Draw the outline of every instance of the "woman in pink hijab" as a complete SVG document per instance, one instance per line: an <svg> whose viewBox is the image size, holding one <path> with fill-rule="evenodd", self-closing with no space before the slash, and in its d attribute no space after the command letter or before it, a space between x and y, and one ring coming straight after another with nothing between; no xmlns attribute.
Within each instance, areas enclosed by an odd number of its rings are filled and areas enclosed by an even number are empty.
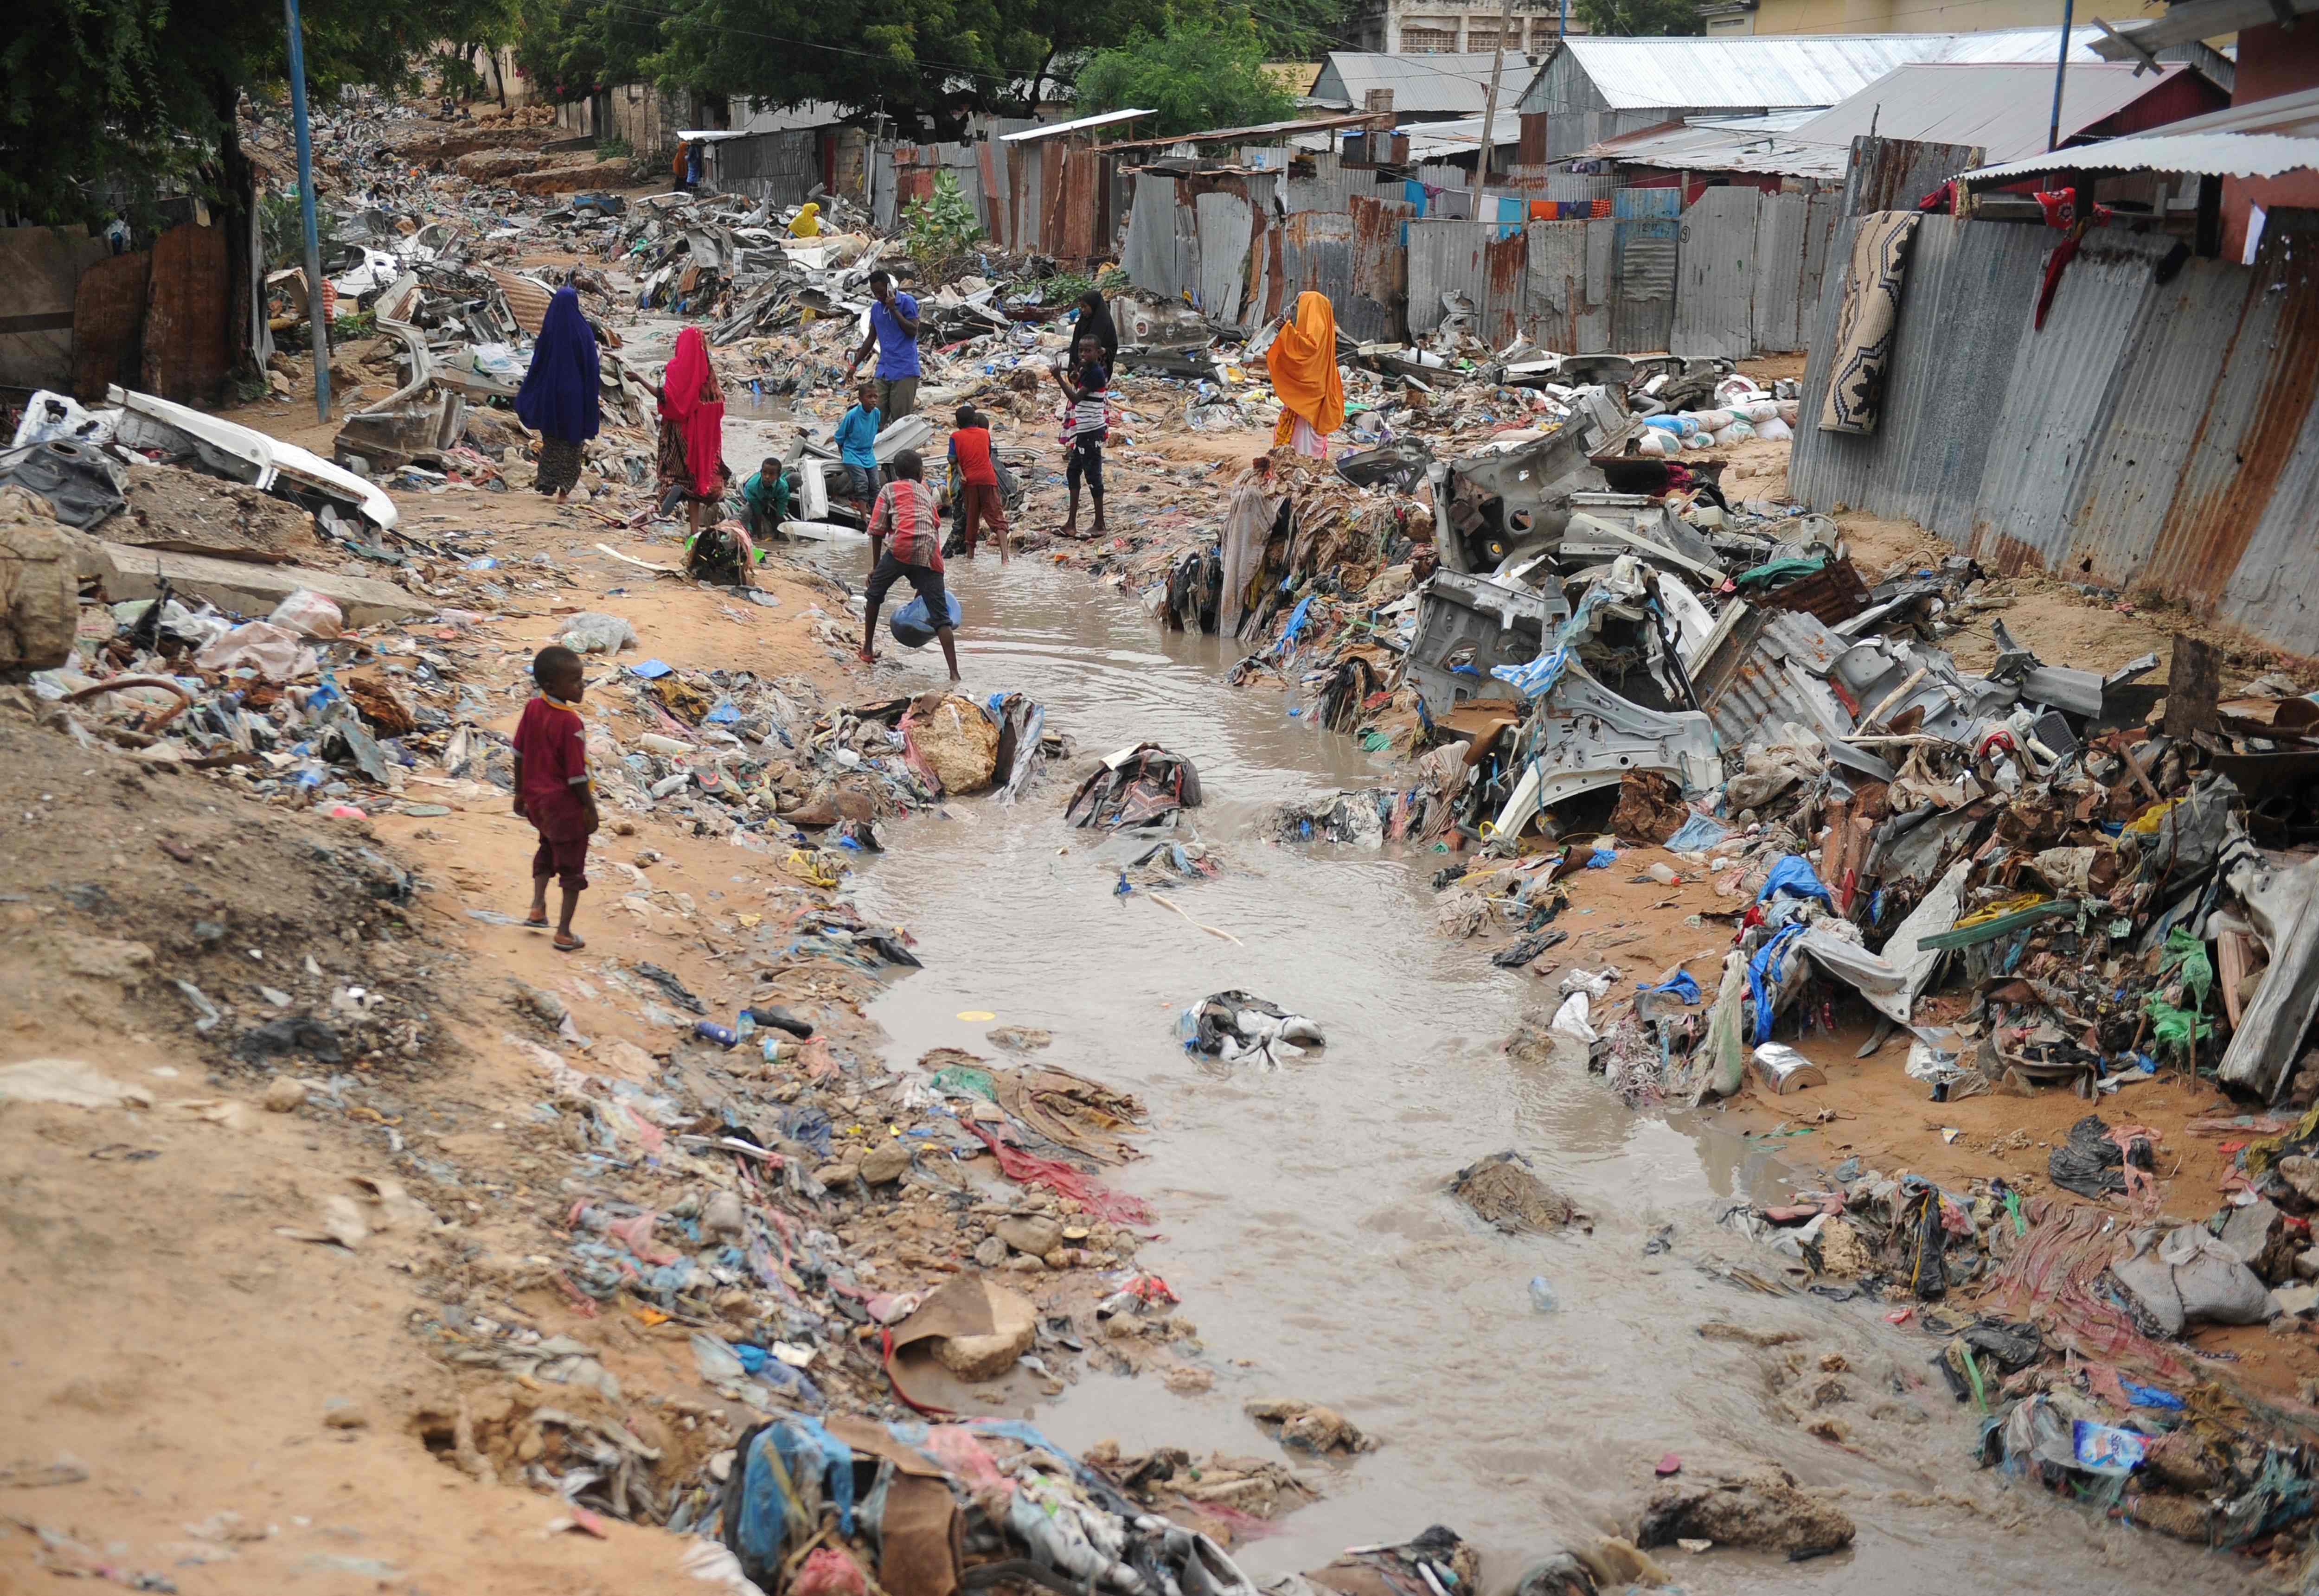
<svg viewBox="0 0 2319 1596"><path fill-rule="evenodd" d="M661 428L657 470L664 500L670 487L678 488L687 507L690 531L696 536L717 521L730 473L722 461L723 397L700 329L689 325L681 331L658 391Z"/></svg>

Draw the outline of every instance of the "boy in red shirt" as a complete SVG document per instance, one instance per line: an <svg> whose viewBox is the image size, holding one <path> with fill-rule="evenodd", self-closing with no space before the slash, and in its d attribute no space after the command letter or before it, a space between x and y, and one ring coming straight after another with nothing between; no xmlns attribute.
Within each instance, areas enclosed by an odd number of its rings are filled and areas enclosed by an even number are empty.
<svg viewBox="0 0 2319 1596"><path fill-rule="evenodd" d="M526 925L546 928L546 885L553 875L561 884L561 915L552 942L558 951L573 952L587 945L571 928L580 895L588 885L584 871L589 838L601 825L587 768L584 725L577 708L585 687L582 660L572 649L551 645L536 654L532 673L540 691L527 705L513 737L516 790L513 813L530 821L541 838L532 863L534 895Z"/></svg>
<svg viewBox="0 0 2319 1596"><path fill-rule="evenodd" d="M986 418L970 406L963 406L956 412L956 428L951 437L951 453L957 468L952 485L961 505L960 537L965 556L970 559L976 554L980 525L987 522L993 534L1002 564L1008 562L1008 528L993 454L992 438Z"/></svg>

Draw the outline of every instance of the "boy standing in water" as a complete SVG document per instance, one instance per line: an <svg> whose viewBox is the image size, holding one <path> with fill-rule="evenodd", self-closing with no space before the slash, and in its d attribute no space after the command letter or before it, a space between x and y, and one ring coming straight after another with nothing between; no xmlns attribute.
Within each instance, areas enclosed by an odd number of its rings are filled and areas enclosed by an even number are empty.
<svg viewBox="0 0 2319 1596"><path fill-rule="evenodd" d="M589 837L600 827L600 819L587 768L584 726L578 708L585 687L582 660L572 649L552 645L536 654L532 672L539 691L527 705L513 738L516 796L512 810L533 825L540 839L532 863L534 894L526 925L547 928L546 891L551 876L561 884L561 915L552 942L559 951L574 951L587 945L571 928L580 896L588 885L584 872Z"/></svg>
<svg viewBox="0 0 2319 1596"><path fill-rule="evenodd" d="M923 460L915 449L899 452L891 462L896 479L881 489L867 526L874 568L865 586L865 631L858 656L865 664L876 662L875 628L884 598L896 582L907 579L925 602L930 624L934 627L952 682L960 678L940 549L939 515L934 492L923 482Z"/></svg>
<svg viewBox="0 0 2319 1596"><path fill-rule="evenodd" d="M979 527L986 523L992 532L1002 564L1008 562L1008 528L987 419L970 405L957 410L950 447L953 465L952 490L961 503L960 538L963 553L970 560L976 554Z"/></svg>
<svg viewBox="0 0 2319 1596"><path fill-rule="evenodd" d="M834 440L840 451L847 484L846 498L854 500L865 517L877 492L878 463L874 451L874 442L882 426L882 417L879 408L876 383L865 381L857 385L857 401L841 419L835 428Z"/></svg>

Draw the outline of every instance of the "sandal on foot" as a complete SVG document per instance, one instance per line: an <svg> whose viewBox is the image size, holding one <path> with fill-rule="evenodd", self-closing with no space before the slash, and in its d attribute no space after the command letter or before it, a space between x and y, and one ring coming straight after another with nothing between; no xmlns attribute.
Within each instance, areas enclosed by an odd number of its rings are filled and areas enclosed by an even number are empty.
<svg viewBox="0 0 2319 1596"><path fill-rule="evenodd" d="M574 934L571 935L569 941L565 940L565 933L559 933L552 941L552 945L555 951L562 952L571 952L584 949L587 945L585 940Z"/></svg>
<svg viewBox="0 0 2319 1596"><path fill-rule="evenodd" d="M549 929L553 923L544 915L537 917L528 917L520 923L523 927L534 929Z"/></svg>

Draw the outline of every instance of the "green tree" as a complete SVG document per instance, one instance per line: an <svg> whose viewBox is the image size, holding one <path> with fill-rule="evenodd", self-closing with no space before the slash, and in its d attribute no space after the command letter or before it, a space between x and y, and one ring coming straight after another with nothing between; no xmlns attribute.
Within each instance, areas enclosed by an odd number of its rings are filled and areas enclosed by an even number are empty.
<svg viewBox="0 0 2319 1596"><path fill-rule="evenodd" d="M220 202L238 188L240 160L233 132L236 109L243 94L278 95L287 70L282 10L261 0L21 0L0 50L0 216L51 225L102 220L171 184L189 184ZM302 17L310 95L325 104L346 84L364 83L395 91L411 86L428 50L443 40L498 42L513 22L511 0L306 0Z"/></svg>
<svg viewBox="0 0 2319 1596"><path fill-rule="evenodd" d="M1593 34L1625 36L1697 36L1705 32L1699 12L1699 0L1575 0L1573 11Z"/></svg>
<svg viewBox="0 0 2319 1596"><path fill-rule="evenodd" d="M663 47L660 12L644 13L618 0L522 0L520 23L516 41L518 61L540 94L558 103L585 99L594 92L649 78L644 63Z"/></svg>
<svg viewBox="0 0 2319 1596"><path fill-rule="evenodd" d="M1294 98L1259 70L1267 58L1266 41L1246 15L1208 12L1171 17L1159 35L1137 29L1122 46L1096 52L1078 73L1077 86L1083 106L1090 112L1134 107L1156 110L1155 132L1178 133L1284 120L1294 113Z"/></svg>

